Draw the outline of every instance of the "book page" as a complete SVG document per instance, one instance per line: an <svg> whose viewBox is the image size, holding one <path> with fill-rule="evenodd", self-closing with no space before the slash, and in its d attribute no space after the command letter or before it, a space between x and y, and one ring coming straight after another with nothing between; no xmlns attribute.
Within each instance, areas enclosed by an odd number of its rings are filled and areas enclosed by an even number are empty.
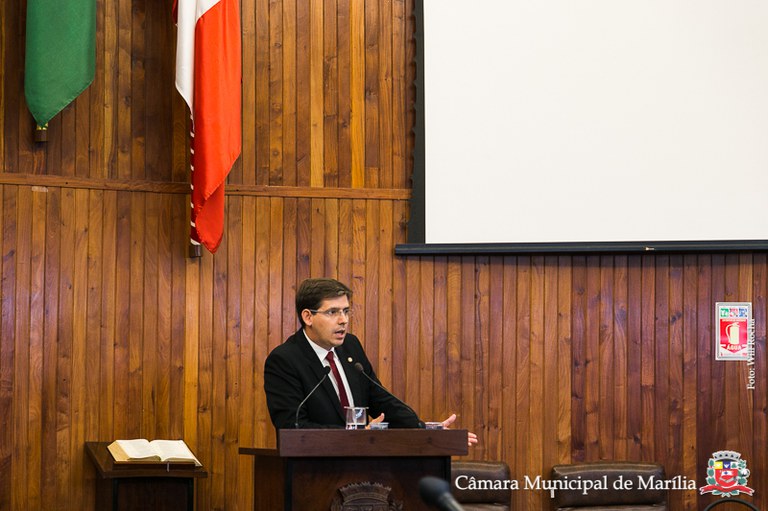
<svg viewBox="0 0 768 511"><path fill-rule="evenodd" d="M133 439L131 440L116 440L115 442L123 451L129 460L159 460L160 458L158 454L146 439Z"/></svg>
<svg viewBox="0 0 768 511"><path fill-rule="evenodd" d="M161 461L179 461L193 462L200 467L200 463L183 440L154 440L148 443L152 450L159 455Z"/></svg>

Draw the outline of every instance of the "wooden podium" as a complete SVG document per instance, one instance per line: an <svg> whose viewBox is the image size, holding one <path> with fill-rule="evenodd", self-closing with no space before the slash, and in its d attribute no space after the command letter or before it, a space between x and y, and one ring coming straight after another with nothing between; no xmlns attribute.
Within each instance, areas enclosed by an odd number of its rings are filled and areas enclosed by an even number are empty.
<svg viewBox="0 0 768 511"><path fill-rule="evenodd" d="M183 510L194 511L194 479L207 477L207 470L192 464L160 463L142 463L120 464L115 463L111 453L106 449L110 442L85 442L85 451L93 463L98 473L96 480L96 502L95 509L100 510L126 511L151 509L157 511Z"/></svg>
<svg viewBox="0 0 768 511"><path fill-rule="evenodd" d="M393 429L389 430L285 429L278 432L278 449L239 448L239 454L254 456L254 510L259 511L287 511L324 510L334 511L371 506L376 509L388 509L425 510L429 509L419 498L418 483L422 476L430 475L449 480L451 456L467 455L467 430Z"/></svg>

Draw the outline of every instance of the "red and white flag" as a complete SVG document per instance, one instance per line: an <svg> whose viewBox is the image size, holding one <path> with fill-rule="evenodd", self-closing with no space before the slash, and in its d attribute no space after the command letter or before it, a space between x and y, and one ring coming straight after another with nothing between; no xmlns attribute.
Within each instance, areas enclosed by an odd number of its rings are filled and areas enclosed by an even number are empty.
<svg viewBox="0 0 768 511"><path fill-rule="evenodd" d="M241 33L238 0L176 0L174 7L177 22L176 87L189 107L192 118L191 149L191 239L192 243L202 243L212 254L216 251L222 239L224 220L224 182L241 150Z"/></svg>

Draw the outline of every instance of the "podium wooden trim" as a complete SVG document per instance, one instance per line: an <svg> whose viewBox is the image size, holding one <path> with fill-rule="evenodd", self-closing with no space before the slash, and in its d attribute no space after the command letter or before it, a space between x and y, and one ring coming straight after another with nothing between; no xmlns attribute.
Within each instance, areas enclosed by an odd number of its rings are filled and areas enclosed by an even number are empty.
<svg viewBox="0 0 768 511"><path fill-rule="evenodd" d="M207 472L203 467L188 463L116 463L107 448L110 442L85 442L85 450L97 471L96 488L96 509L110 509L114 511L128 509L146 509L144 498L149 494L154 493L183 495L184 498L164 500L174 500L168 506L161 504L153 505L154 509L179 509L194 510L194 482L196 478L207 477Z"/></svg>
<svg viewBox="0 0 768 511"><path fill-rule="evenodd" d="M427 475L449 479L451 456L462 456L468 453L467 430L433 430L411 429L371 430L312 429L283 430L278 431L278 449L239 447L239 454L254 456L254 511L300 511L308 509L329 510L341 487L362 482L378 483L392 489L390 494L408 510L425 510L430 509L419 499L418 480Z"/></svg>

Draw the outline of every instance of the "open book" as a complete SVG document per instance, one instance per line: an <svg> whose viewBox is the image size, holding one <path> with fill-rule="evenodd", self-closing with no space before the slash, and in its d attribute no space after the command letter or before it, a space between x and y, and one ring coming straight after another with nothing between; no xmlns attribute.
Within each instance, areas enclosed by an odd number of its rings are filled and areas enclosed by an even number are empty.
<svg viewBox="0 0 768 511"><path fill-rule="evenodd" d="M202 466L183 440L157 440L149 441L145 439L134 439L130 440L116 440L107 447L116 463L193 463L197 466Z"/></svg>

